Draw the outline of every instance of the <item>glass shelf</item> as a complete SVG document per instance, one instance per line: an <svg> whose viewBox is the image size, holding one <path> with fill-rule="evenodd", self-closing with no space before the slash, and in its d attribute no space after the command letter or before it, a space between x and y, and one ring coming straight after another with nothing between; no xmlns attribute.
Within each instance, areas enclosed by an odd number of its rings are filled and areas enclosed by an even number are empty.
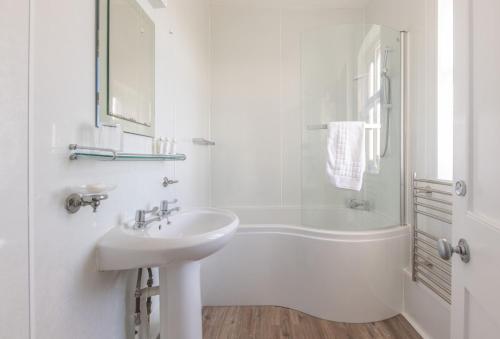
<svg viewBox="0 0 500 339"><path fill-rule="evenodd" d="M93 159L103 161L183 161L187 158L185 154L156 154L134 153L130 153L118 152L112 149L89 147L72 144L68 147L72 151L70 155L70 160L87 159Z"/></svg>

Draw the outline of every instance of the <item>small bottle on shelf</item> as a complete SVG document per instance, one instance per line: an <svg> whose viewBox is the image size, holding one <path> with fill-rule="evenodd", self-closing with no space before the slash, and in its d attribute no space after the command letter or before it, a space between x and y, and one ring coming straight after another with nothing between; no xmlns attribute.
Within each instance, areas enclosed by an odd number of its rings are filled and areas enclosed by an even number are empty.
<svg viewBox="0 0 500 339"><path fill-rule="evenodd" d="M165 154L171 154L169 153L170 151L171 143L171 139L167 137L168 138L165 138L163 145L163 149L162 153Z"/></svg>
<svg viewBox="0 0 500 339"><path fill-rule="evenodd" d="M177 140L174 138L172 138L171 141L170 150L169 154L176 154L177 152Z"/></svg>
<svg viewBox="0 0 500 339"><path fill-rule="evenodd" d="M154 154L160 154L162 153L163 139L164 138L157 138L154 143Z"/></svg>

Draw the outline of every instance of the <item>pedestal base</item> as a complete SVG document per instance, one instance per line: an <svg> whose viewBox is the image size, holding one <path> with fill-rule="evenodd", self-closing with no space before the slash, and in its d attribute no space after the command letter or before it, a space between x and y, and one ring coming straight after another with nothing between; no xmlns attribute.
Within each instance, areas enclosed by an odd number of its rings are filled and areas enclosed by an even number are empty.
<svg viewBox="0 0 500 339"><path fill-rule="evenodd" d="M200 282L200 262L179 262L160 268L160 299L161 339L202 339L202 312Z"/></svg>

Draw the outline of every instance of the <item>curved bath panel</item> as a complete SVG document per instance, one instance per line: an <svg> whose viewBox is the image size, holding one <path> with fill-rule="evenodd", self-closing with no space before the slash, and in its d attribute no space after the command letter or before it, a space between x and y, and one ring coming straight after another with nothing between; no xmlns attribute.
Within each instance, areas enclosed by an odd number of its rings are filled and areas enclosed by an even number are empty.
<svg viewBox="0 0 500 339"><path fill-rule="evenodd" d="M232 241L221 251L203 261L202 268L202 293L204 306L254 305L273 305L295 309L323 319L340 322L361 323L383 320L401 313L403 292L403 269L408 261L409 231L408 227L395 227L374 231L348 232L325 231L286 225L259 225L242 225Z"/></svg>

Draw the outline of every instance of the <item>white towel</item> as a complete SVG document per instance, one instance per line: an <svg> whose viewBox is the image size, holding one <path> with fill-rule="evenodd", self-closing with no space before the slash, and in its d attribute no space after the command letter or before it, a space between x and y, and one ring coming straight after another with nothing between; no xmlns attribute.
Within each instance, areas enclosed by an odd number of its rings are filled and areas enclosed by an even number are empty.
<svg viewBox="0 0 500 339"><path fill-rule="evenodd" d="M356 121L346 121L342 122L332 122L328 124L329 133L327 143L327 174L331 183L337 187L359 191L361 190L363 181L363 175L365 171L365 129L364 122Z"/></svg>

